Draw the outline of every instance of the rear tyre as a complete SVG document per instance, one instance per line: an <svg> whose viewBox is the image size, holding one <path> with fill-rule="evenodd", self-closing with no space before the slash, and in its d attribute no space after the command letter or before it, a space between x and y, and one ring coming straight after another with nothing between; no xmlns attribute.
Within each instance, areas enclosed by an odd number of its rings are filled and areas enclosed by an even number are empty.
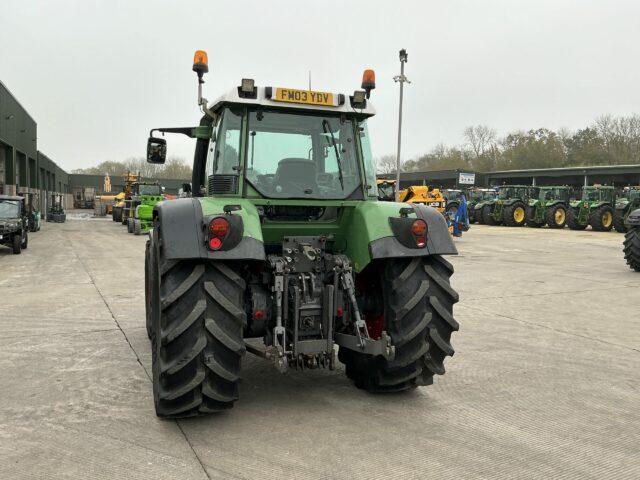
<svg viewBox="0 0 640 480"><path fill-rule="evenodd" d="M141 224L140 220L136 219L134 219L133 226L133 233L138 236L141 235Z"/></svg>
<svg viewBox="0 0 640 480"><path fill-rule="evenodd" d="M147 308L150 308L154 400L156 413L160 417L187 417L231 408L238 395L241 360L244 354L243 330L246 318L243 306L245 283L231 263L218 262L182 261L169 261L162 259L157 240L150 243L149 255L155 258L148 265L146 280L151 298Z"/></svg>
<svg viewBox="0 0 640 480"><path fill-rule="evenodd" d="M476 223L481 224L485 224L482 214L482 208L475 209L475 207L473 212L475 219Z"/></svg>
<svg viewBox="0 0 640 480"><path fill-rule="evenodd" d="M625 235L624 246L624 256L629 267L637 272L640 272L640 229L636 228L627 232Z"/></svg>
<svg viewBox="0 0 640 480"><path fill-rule="evenodd" d="M526 214L525 205L521 202L517 202L513 204L504 207L503 217L503 221L506 226L517 227L525 226L524 225L526 221Z"/></svg>
<svg viewBox="0 0 640 480"><path fill-rule="evenodd" d="M532 206L527 208L526 219L526 226L528 227L535 228L539 228L545 225L543 224L545 223L539 223L535 221L535 210Z"/></svg>
<svg viewBox="0 0 640 480"><path fill-rule="evenodd" d="M20 254L22 249L22 236L20 235L14 235L12 243L12 248L13 254Z"/></svg>
<svg viewBox="0 0 640 480"><path fill-rule="evenodd" d="M586 229L587 225L579 223L578 218L578 212L573 208L568 208L567 213L566 222L571 230L582 230Z"/></svg>
<svg viewBox="0 0 640 480"><path fill-rule="evenodd" d="M24 236L23 234L21 248L22 250L26 250L28 247L28 232L26 231L24 231Z"/></svg>
<svg viewBox="0 0 640 480"><path fill-rule="evenodd" d="M439 255L409 259L395 259L380 264L378 287L370 290L372 296L384 299L382 308L385 328L396 350L394 360L388 361L380 357L373 357L340 347L339 358L346 366L346 371L357 387L372 392L393 392L409 390L419 386L432 384L434 374L445 374L444 359L454 353L450 341L451 333L460 327L452 314L452 307L458 300L458 294L450 287L449 279L453 272L452 265Z"/></svg>
<svg viewBox="0 0 640 480"><path fill-rule="evenodd" d="M614 216L613 209L607 205L603 205L592 212L589 217L589 224L592 226L593 230L600 231L610 231L613 227L613 220Z"/></svg>
<svg viewBox="0 0 640 480"><path fill-rule="evenodd" d="M133 233L134 231L134 219L130 217L127 220L127 229L128 233Z"/></svg>
<svg viewBox="0 0 640 480"><path fill-rule="evenodd" d="M490 205L485 205L482 209L482 223L486 224L487 225L497 225L497 223L494 218L491 214L492 210L492 206Z"/></svg>
<svg viewBox="0 0 640 480"><path fill-rule="evenodd" d="M567 222L567 209L565 205L559 204L547 209L546 216L547 224L549 228L560 229L564 228Z"/></svg>
<svg viewBox="0 0 640 480"><path fill-rule="evenodd" d="M616 209L613 214L613 225L616 231L622 233L626 233L628 230L624 223L624 210L620 210Z"/></svg>

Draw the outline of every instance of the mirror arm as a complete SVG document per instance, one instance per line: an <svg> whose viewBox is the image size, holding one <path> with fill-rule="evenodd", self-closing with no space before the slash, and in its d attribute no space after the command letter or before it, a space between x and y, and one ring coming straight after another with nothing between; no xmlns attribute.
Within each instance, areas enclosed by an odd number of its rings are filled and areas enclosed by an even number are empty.
<svg viewBox="0 0 640 480"><path fill-rule="evenodd" d="M191 138L200 138L207 139L211 137L212 131L212 127L206 126L199 126L195 127L179 127L157 128L150 130L149 136L153 137L154 132L183 134Z"/></svg>

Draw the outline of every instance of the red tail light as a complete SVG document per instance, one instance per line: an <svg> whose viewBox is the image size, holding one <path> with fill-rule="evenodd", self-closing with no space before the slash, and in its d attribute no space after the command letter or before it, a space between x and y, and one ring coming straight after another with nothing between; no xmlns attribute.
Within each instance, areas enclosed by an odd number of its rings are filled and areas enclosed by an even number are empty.
<svg viewBox="0 0 640 480"><path fill-rule="evenodd" d="M225 219L221 217L217 217L210 221L209 226L209 237L208 244L210 249L214 250L218 250L222 245L224 238L228 235L230 228L229 222Z"/></svg>
<svg viewBox="0 0 640 480"><path fill-rule="evenodd" d="M411 228L416 244L420 248L426 247L427 226L426 222L421 219L416 219L412 224Z"/></svg>

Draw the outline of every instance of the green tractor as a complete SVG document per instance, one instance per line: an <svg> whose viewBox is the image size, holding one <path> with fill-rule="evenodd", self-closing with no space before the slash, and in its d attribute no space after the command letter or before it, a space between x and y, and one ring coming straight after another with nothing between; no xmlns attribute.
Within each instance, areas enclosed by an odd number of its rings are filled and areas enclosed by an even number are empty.
<svg viewBox="0 0 640 480"><path fill-rule="evenodd" d="M479 188L470 188L465 193L467 196L467 208L470 223L478 223L483 224L484 222L482 218L482 210L485 204L493 201L496 197L497 193L495 189Z"/></svg>
<svg viewBox="0 0 640 480"><path fill-rule="evenodd" d="M482 202L482 223L489 225L496 225L503 224L507 226L521 227L525 225L526 219L526 210L529 199L531 195L531 190L537 187L521 185L506 185L499 187L497 195L495 199Z"/></svg>
<svg viewBox="0 0 640 480"><path fill-rule="evenodd" d="M543 186L536 189L537 197L532 196L529 200L526 222L528 227L541 227L546 224L551 228L560 229L565 227L566 223L567 212L570 203L572 191L570 187L566 186Z"/></svg>
<svg viewBox="0 0 640 480"><path fill-rule="evenodd" d="M247 351L268 360L280 371L336 367L337 360L345 364L347 376L360 388L373 392L398 392L433 383L433 376L445 373L444 359L454 353L449 339L458 326L451 309L459 297L450 284L453 267L442 256L457 253L443 216L436 209L423 205L379 201L367 122L375 112L368 98L373 85L372 71L365 72L362 88L351 95L255 85L249 78L210 105L201 95L206 54L198 50L193 63L199 80L199 103L204 113L198 127L153 129L147 144L147 161L156 164L166 161L167 142L153 132L181 133L197 139L193 164L192 197L157 203L153 211L154 224L146 247L145 277L148 333L151 340L154 402L158 417L183 417L229 409L238 398L242 359Z"/></svg>
<svg viewBox="0 0 640 480"><path fill-rule="evenodd" d="M640 273L640 209L636 209L627 216L625 220L625 225L628 231L625 233L624 248L624 253L625 259L630 268Z"/></svg>
<svg viewBox="0 0 640 480"><path fill-rule="evenodd" d="M582 190L582 195L580 200L574 200L570 202L570 207L567 212L567 224L571 230L584 230L589 224L596 231L609 231L613 228L614 214L614 208L616 201L616 193L613 186L606 186L597 185L593 186L585 186Z"/></svg>
<svg viewBox="0 0 640 480"><path fill-rule="evenodd" d="M636 186L632 187L625 187L621 196L617 198L615 205L613 220L613 224L616 231L623 233L627 232L626 220L632 211L640 208L640 186Z"/></svg>
<svg viewBox="0 0 640 480"><path fill-rule="evenodd" d="M138 183L133 185L133 192L128 204L129 211L127 213L127 228L128 232L137 235L144 233L148 233L152 226L152 217L154 206L159 202L164 200L162 193L162 187L157 183Z"/></svg>

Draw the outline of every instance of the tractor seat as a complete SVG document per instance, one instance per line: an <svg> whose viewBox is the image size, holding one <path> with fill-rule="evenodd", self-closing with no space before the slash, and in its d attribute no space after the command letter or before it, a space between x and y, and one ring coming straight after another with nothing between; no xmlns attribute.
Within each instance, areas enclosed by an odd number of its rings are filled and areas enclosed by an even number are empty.
<svg viewBox="0 0 640 480"><path fill-rule="evenodd" d="M304 186L312 189L314 192L317 191L316 172L316 167L314 162L310 160L302 158L286 158L279 161L275 175L273 185L285 187L289 184L293 184L299 187Z"/></svg>

